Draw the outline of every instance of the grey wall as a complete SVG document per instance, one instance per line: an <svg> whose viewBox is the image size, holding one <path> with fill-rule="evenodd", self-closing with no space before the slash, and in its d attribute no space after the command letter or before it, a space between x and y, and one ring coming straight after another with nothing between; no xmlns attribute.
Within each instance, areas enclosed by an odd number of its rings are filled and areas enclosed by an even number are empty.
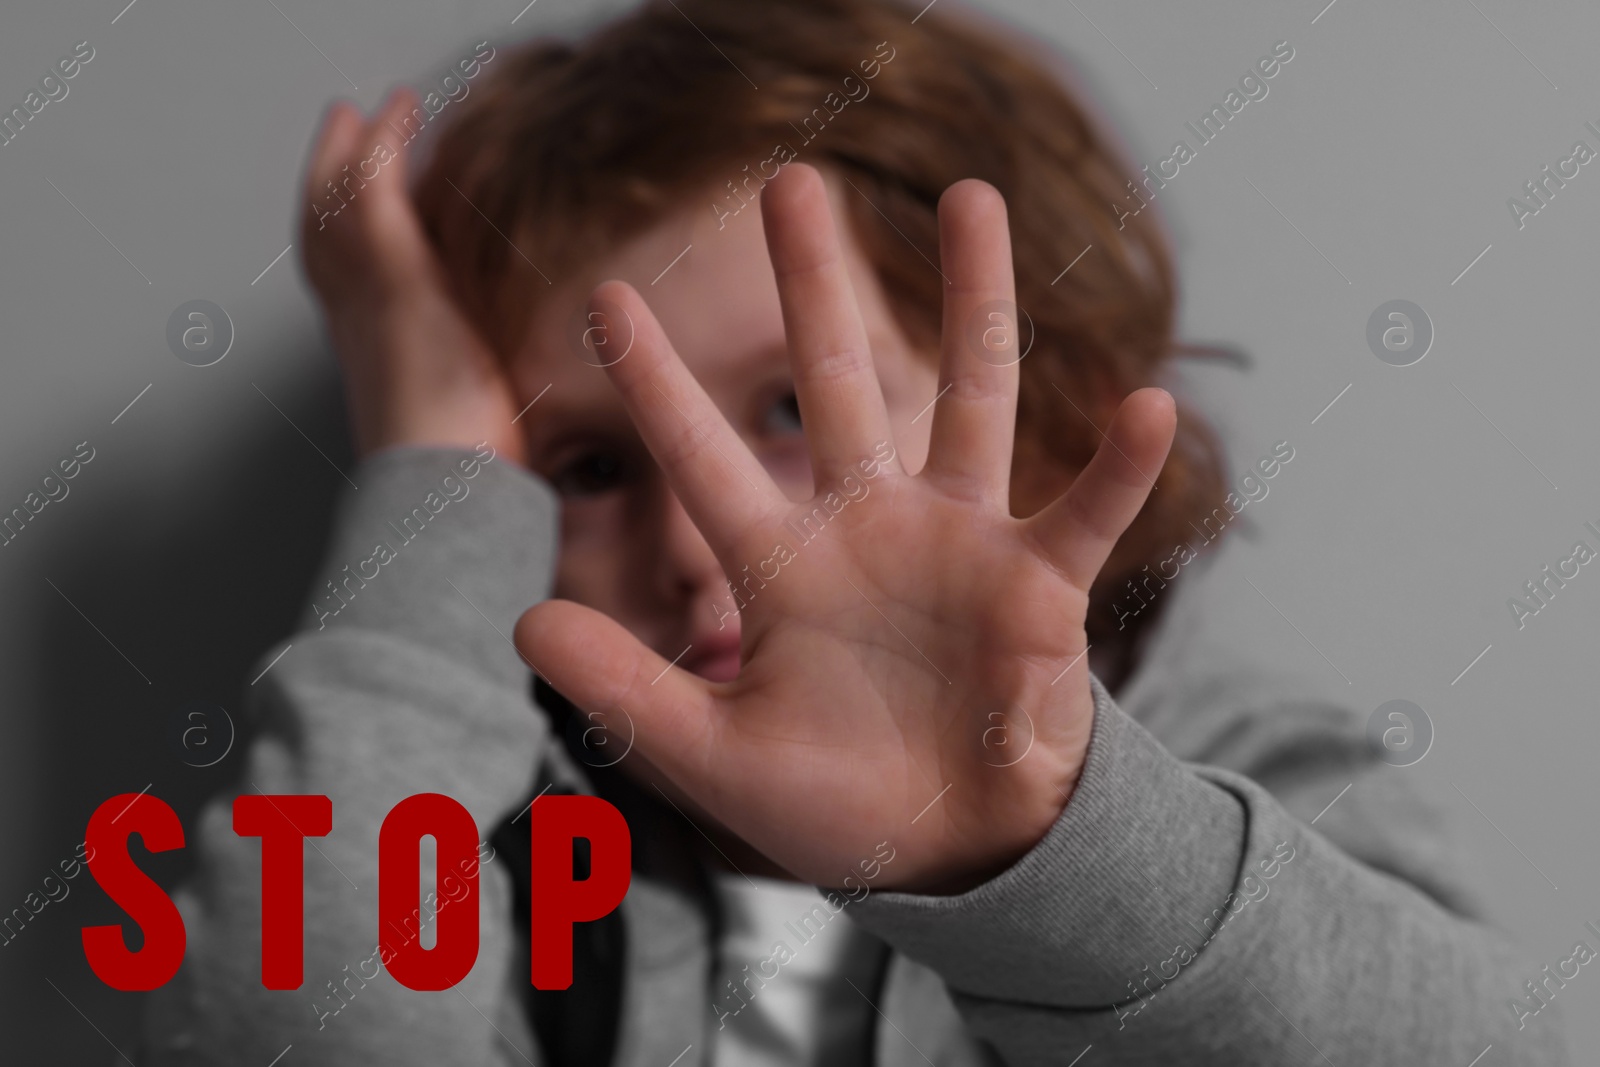
<svg viewBox="0 0 1600 1067"><path fill-rule="evenodd" d="M1588 567L1519 631L1506 601L1600 521L1593 320L1600 163L1586 166L1519 230L1505 202L1580 139L1600 150L1600 78L1593 66L1600 11L1576 0L1528 5L1505 0L1174 3L1004 0L995 13L1061 46L1137 161L1155 163L1264 54L1286 39L1296 55L1158 197L1181 254L1184 335L1243 346L1254 367L1194 371L1191 390L1224 431L1236 473L1286 439L1297 454L1250 511L1254 534L1221 553L1208 577L1214 618L1250 655L1364 711L1401 697L1422 706L1437 735L1425 760L1400 769L1461 809L1501 915L1541 961L1556 961L1600 914L1600 838L1591 824L1600 567ZM0 662L6 731L0 745L0 912L9 912L75 849L90 811L109 794L149 787L186 816L235 769L173 743L195 699L236 711L252 660L286 632L348 462L336 378L292 253L261 274L292 239L293 198L306 144L328 99L347 93L369 108L394 81L420 82L485 37L499 44L619 6L540 0L510 25L522 2L203 3L194 0L9 5L0 16L0 108L9 109L83 39L96 55L1 155L0 510L9 509L82 440L96 456L0 557ZM78 928L114 913L85 875L0 951L0 1028L23 1061L99 1062L130 1042L139 1000L98 984L78 948ZM178 362L164 338L169 313L193 298L220 303L236 327L232 351L207 369ZM1381 363L1366 341L1368 315L1392 298L1420 304L1436 334L1426 358L1406 368ZM1600 1036L1600 979L1577 980L1563 992L1576 1049ZM147 863L163 879L182 873L182 856Z"/></svg>

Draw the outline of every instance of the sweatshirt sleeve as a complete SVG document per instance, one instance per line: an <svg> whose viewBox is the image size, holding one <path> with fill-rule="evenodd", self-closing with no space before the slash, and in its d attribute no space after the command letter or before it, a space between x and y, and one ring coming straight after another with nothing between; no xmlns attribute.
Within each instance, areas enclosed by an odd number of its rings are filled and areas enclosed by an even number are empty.
<svg viewBox="0 0 1600 1067"><path fill-rule="evenodd" d="M512 1065L541 1062L517 1001L518 979L509 875L486 842L495 825L524 798L551 744L548 727L529 700L529 671L508 639L519 613L548 594L556 535L557 501L547 485L486 447L478 451L406 446L374 454L352 473L357 486L342 501L324 566L297 631L259 659L246 694L247 746L239 794L325 794L332 800L332 832L304 842L304 981L298 990L268 991L261 979L261 839L234 834L231 794L206 806L189 842L199 856L196 876L176 897L187 929L187 952L178 976L154 994L145 1016L144 1062L163 1064L268 1064L291 1047L293 1064ZM380 964L377 882L379 828L392 806L410 795L441 792L464 806L478 827L478 856L440 870L432 899L433 863L419 863L422 914L396 934L433 947L434 912L458 899L474 867L479 876L479 951L470 975L455 988L423 993L400 986Z"/></svg>
<svg viewBox="0 0 1600 1067"><path fill-rule="evenodd" d="M1561 1026L1523 984L1542 977L1539 963L1518 954L1496 930L1473 917L1441 851L1440 827L1422 804L1398 789L1403 770L1382 764L1348 717L1310 706L1238 718L1216 733L1212 754L1234 766L1182 762L1124 712L1095 679L1095 723L1080 783L1051 831L1012 868L962 895L874 893L853 906L856 919L905 954L938 971L973 1031L1013 1067L1066 1064L1092 1046L1097 1063L1235 1065L1405 1063L1472 1065L1492 1044L1494 1064L1560 1065L1567 1062ZM1314 814L1347 782L1351 788L1325 820Z"/></svg>

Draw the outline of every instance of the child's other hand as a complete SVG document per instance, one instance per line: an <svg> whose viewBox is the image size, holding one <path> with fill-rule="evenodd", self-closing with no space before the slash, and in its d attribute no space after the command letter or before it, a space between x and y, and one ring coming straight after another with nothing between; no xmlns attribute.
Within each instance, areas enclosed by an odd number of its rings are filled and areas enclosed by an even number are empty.
<svg viewBox="0 0 1600 1067"><path fill-rule="evenodd" d="M669 665L607 616L564 600L539 604L520 619L516 642L559 690L588 712L631 715L640 753L706 812L803 881L836 886L886 840L896 851L875 884L925 892L956 892L974 886L1013 864L1050 829L1078 781L1093 723L1084 623L1089 588L1114 545L1142 506L1171 444L1176 418L1172 397L1154 388L1127 397L1096 456L1061 498L1028 519L1013 519L1007 503L1018 385L1014 331L975 344L994 302L1015 301L1005 203L990 185L967 180L946 191L939 209L945 297L941 379L926 467L913 477L893 458L869 481L875 446L892 434L819 173L793 163L763 192L762 207L815 481L816 498L798 506L786 498L679 359L640 295L625 283L607 282L594 296L626 311L637 325L633 353L607 368L643 438L727 574L742 579L784 543L793 550L741 613L742 673L730 683L711 683ZM796 535L799 520L821 506L826 524L812 541Z"/></svg>
<svg viewBox="0 0 1600 1067"><path fill-rule="evenodd" d="M512 388L486 343L465 319L450 296L441 269L423 232L407 188L404 119L418 103L414 92L402 88L391 95L369 124L354 105L340 101L327 112L307 169L300 245L306 273L322 304L344 375L358 454L364 456L391 444L420 444L471 447L487 439L500 453L520 462L525 448L512 422L516 412Z"/></svg>

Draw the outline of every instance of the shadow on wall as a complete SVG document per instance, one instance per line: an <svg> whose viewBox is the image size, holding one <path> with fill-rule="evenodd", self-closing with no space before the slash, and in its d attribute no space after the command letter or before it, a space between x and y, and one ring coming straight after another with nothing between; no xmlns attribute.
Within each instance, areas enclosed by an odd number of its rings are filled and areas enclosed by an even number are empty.
<svg viewBox="0 0 1600 1067"><path fill-rule="evenodd" d="M90 971L81 948L80 927L126 920L75 860L91 812L111 796L147 789L176 809L191 847L202 802L240 782L250 729L241 708L262 656L289 636L322 554L343 478L263 405L264 417L234 423L234 437L207 444L208 460L194 466L176 489L166 472L155 489L107 486L107 493L84 494L82 506L96 514L73 524L76 535L52 539L28 569L50 578L84 615L41 579L19 583L31 602L14 605L17 616L37 620L21 662L32 664L32 687L43 699L27 712L37 720L36 840L59 842L58 855L25 879L19 899L0 902L0 919L11 918L0 937L0 996L30 1026L11 1029L16 1062L122 1062L105 1043L135 1057L142 995L111 990ZM335 364L329 357L293 360L311 369L292 383L279 384L277 400L343 471L353 466ZM134 861L169 889L193 868L189 850L152 857L133 839ZM296 335L276 343L272 351L302 351L319 346L318 338ZM93 628L110 635L126 660ZM129 925L130 948L143 943Z"/></svg>

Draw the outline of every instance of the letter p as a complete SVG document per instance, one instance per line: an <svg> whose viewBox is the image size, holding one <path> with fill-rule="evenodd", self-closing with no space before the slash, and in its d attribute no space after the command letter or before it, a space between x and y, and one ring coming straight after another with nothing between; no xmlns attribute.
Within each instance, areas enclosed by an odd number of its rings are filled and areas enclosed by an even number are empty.
<svg viewBox="0 0 1600 1067"><path fill-rule="evenodd" d="M573 972L573 923L598 920L611 913L622 901L631 882L631 833L619 809L597 797L585 795L555 795L542 798L529 809L532 842L531 901L531 981L539 990L564 990L571 987ZM578 837L589 841L589 877L580 880L575 877L573 844Z"/></svg>

